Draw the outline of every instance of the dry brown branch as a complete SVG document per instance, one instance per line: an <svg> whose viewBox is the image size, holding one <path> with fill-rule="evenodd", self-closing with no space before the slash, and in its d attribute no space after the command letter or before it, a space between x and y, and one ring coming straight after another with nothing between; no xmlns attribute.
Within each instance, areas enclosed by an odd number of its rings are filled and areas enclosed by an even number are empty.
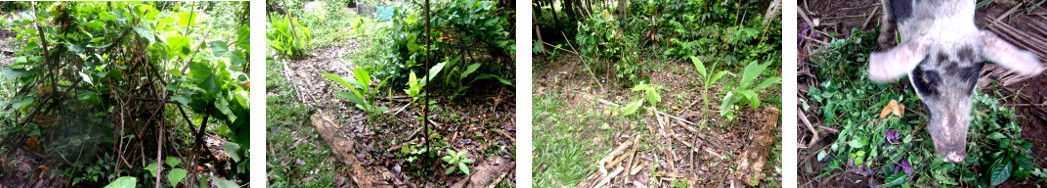
<svg viewBox="0 0 1047 188"><path fill-rule="evenodd" d="M599 183L594 186L595 187L601 187L606 184L613 178L619 174L625 169L621 167L618 167L611 173L607 176L602 179Z"/></svg>
<svg viewBox="0 0 1047 188"><path fill-rule="evenodd" d="M639 137L635 137L631 140L628 140L624 143L620 145L610 153L608 154L597 162L597 165L601 174L606 175L607 171L606 167L607 163L615 158L619 155L623 153L626 149L632 145L634 141L635 141L642 137L637 136Z"/></svg>
<svg viewBox="0 0 1047 188"><path fill-rule="evenodd" d="M807 143L807 145L802 144L798 144L797 147L801 149L805 149L819 140L819 134L818 132L809 121L805 114L803 110L798 107L797 108L797 113L798 117L806 126L812 133L813 135L810 142Z"/></svg>

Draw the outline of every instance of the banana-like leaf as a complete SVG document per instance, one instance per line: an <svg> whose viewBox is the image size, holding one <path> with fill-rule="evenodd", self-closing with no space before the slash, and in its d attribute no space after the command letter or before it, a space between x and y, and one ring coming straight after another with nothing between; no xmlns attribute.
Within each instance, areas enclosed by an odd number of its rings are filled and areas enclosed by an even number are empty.
<svg viewBox="0 0 1047 188"><path fill-rule="evenodd" d="M624 109L623 110L623 115L630 115L636 112L643 103L644 101L644 99L640 98L642 99L632 102L628 103Z"/></svg>
<svg viewBox="0 0 1047 188"><path fill-rule="evenodd" d="M707 76L706 67L705 67L703 62L696 57L694 56L691 57L692 62L696 68L696 69L701 75L702 76Z"/></svg>

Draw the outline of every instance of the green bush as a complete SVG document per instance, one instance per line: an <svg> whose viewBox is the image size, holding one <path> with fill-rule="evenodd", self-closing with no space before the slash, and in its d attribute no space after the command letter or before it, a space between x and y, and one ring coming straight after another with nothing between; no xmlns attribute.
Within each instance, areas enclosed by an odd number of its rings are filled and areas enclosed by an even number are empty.
<svg viewBox="0 0 1047 188"><path fill-rule="evenodd" d="M602 68L613 68L615 71L613 75L618 79L623 79L629 84L637 82L641 79L640 73L642 68L639 59L637 36L632 35L628 35L621 31L617 19L608 12L599 12L583 22L578 23L578 33L575 37L579 47L579 53L583 56L592 58L597 61L606 63L589 62L591 67Z"/></svg>
<svg viewBox="0 0 1047 188"><path fill-rule="evenodd" d="M304 27L298 23L297 19L291 19L290 16L274 16L273 21L268 24L269 28L267 31L266 37L268 46L282 56L293 59L297 59L303 57L310 49L312 45L311 39L312 37L307 27Z"/></svg>
<svg viewBox="0 0 1047 188"><path fill-rule="evenodd" d="M446 88L450 95L461 95L472 81L498 77L500 82L505 83L512 79L514 64L502 63L511 61L514 55L515 47L510 31L513 27L512 12L506 11L511 9L496 7L494 2L488 1L465 0L463 1L438 1L431 4L433 17L431 24L432 43L428 50L425 45L425 20L417 4L406 3L396 7L391 23L385 27L377 28L371 42L373 47L361 53L356 63L369 70L377 77L389 78L391 87L399 89L407 87L410 72L420 72L431 69L439 63L445 63L443 70L449 73L439 76L443 82L433 83L436 88ZM431 53L429 68L424 66L426 49ZM465 80L471 75L475 75L474 79Z"/></svg>
<svg viewBox="0 0 1047 188"><path fill-rule="evenodd" d="M780 83L782 78L779 76L767 78L760 80L757 79L773 62L767 62L762 64L758 64L757 61L752 61L743 69L741 79L739 80L738 85L731 88L724 88L728 90L721 103L720 115L732 120L735 115L733 111L738 103L748 104L753 109L758 109L761 103L758 92L771 86Z"/></svg>

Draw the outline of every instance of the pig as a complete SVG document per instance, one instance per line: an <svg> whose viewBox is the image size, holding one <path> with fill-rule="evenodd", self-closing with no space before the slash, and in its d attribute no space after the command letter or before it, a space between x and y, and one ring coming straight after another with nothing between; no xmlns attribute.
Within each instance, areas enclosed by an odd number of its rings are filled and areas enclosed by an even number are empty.
<svg viewBox="0 0 1047 188"><path fill-rule="evenodd" d="M980 71L986 61L990 61L1019 74L1029 76L1040 74L1044 68L1034 54L1017 48L988 31L978 29L974 23L975 9L975 0L881 0L884 11L880 38L881 50L886 39L895 34L891 31L896 28L900 38L900 44L886 51L874 52L869 55L868 75L872 81L880 83L890 82L904 75L908 75L909 80L928 113L929 118L927 129L932 137L936 155L948 163L962 163L966 156L966 139L970 122L971 95L976 86Z"/></svg>

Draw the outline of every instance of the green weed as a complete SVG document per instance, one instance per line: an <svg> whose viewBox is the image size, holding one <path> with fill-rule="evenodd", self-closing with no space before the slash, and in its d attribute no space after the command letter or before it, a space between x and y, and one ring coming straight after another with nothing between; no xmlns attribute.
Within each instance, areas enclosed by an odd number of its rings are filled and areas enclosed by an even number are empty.
<svg viewBox="0 0 1047 188"><path fill-rule="evenodd" d="M735 115L733 111L736 107L737 104L748 104L753 109L757 109L761 103L758 92L780 82L782 77L778 76L757 80L758 76L764 74L764 72L773 62L769 62L758 65L756 61L752 61L743 69L741 78L738 85L732 88L729 88L721 103L720 115L726 117L730 120L734 118ZM752 85L758 81L760 82L754 86L754 85Z"/></svg>
<svg viewBox="0 0 1047 188"><path fill-rule="evenodd" d="M466 165L469 163L473 163L475 160L467 158L465 151L457 152L448 148L447 150L448 155L442 157L442 160L446 162L449 165L444 167L446 167L445 174L450 174L456 170L460 171L465 174L471 174L468 166Z"/></svg>

